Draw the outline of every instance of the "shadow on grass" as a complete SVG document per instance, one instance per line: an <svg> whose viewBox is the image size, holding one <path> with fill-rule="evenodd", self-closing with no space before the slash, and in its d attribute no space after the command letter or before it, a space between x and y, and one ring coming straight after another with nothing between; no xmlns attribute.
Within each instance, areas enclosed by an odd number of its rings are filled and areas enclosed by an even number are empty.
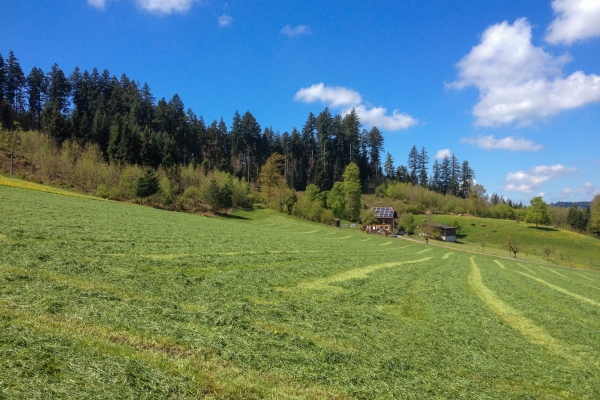
<svg viewBox="0 0 600 400"><path fill-rule="evenodd" d="M214 215L218 215L219 217L228 218L226 219L244 220L252 220L249 218L238 215L232 215L224 213L217 213Z"/></svg>
<svg viewBox="0 0 600 400"><path fill-rule="evenodd" d="M558 229L549 227L544 227L540 226L538 227L532 226L528 226L529 229L534 229L544 231L558 231Z"/></svg>

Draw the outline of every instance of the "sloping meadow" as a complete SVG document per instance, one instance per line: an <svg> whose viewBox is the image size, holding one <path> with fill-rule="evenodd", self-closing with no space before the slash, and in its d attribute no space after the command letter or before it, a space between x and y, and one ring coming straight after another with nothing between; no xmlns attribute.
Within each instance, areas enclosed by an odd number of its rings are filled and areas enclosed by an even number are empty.
<svg viewBox="0 0 600 400"><path fill-rule="evenodd" d="M483 256L313 224L262 211L241 214L234 218L212 218L2 186L0 190L0 398L396 398L452 397L509 398L600 398L600 273Z"/></svg>

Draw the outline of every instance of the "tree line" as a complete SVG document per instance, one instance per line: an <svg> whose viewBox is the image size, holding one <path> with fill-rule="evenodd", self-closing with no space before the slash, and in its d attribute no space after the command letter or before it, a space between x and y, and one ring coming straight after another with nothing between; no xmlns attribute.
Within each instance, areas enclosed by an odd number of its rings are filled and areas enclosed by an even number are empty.
<svg viewBox="0 0 600 400"><path fill-rule="evenodd" d="M325 191L331 190L336 182L341 182L347 166L353 163L357 165L363 193L372 193L386 178L423 186L442 193L468 197L474 174L467 161L459 163L454 155L435 162L431 174L427 173L428 157L424 147L419 153L414 145L406 166L395 167L389 153L383 169L381 157L385 139L378 128L364 129L355 110L344 116L333 115L327 107L317 115L310 113L302 128L281 134L270 127L263 128L249 110L244 113L235 112L230 126L221 118L208 123L191 109L187 109L177 93L169 100L155 98L146 82L142 85L124 74L119 79L105 70L82 71L77 66L68 76L56 63L46 72L36 66L25 76L14 52L10 51L6 61L0 53L0 121L6 129L42 130L57 146L68 140L83 146L90 143L98 146L105 160L116 164L167 168L201 164L205 170L219 170L256 184L261 167L272 154L283 154L283 173L289 187L302 192L310 183Z"/></svg>

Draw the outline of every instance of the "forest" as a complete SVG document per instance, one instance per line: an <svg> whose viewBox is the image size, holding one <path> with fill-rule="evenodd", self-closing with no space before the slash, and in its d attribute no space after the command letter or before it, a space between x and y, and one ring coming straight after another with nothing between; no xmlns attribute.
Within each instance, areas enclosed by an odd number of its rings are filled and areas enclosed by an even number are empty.
<svg viewBox="0 0 600 400"><path fill-rule="evenodd" d="M273 153L284 155L283 173L290 188L302 191L311 183L323 190L330 190L336 181L340 181L345 168L352 162L358 165L363 192L372 193L386 178L422 186L444 194L448 193L467 198L475 175L467 161L461 162L453 155L433 164L432 172L428 173L429 158L425 149L413 146L406 165L395 166L389 152L382 166L381 156L384 152L384 138L379 128L363 129L359 118L354 110L345 116L333 115L326 107L319 115L309 114L302 128L281 133L269 127L262 128L250 111L243 113L235 112L230 126L221 118L208 123L191 109L186 109L181 98L176 94L169 100L162 98L156 101L147 83L142 85L124 74L118 79L106 70L81 71L77 66L68 76L55 63L47 73L35 66L26 76L12 50L5 61L0 53L0 118L5 129L42 130L57 147L68 140L82 146L96 144L106 162L118 164L169 168L175 166L202 165L204 169L226 172L250 182L256 182L261 167Z"/></svg>

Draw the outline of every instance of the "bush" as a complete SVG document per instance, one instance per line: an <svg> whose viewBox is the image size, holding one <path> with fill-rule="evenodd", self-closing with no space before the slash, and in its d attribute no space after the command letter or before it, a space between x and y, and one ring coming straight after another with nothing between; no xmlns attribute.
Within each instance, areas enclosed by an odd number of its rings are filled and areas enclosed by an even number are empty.
<svg viewBox="0 0 600 400"><path fill-rule="evenodd" d="M320 222L325 223L331 223L334 217L333 213L331 210L325 209L324 211L323 209L320 215Z"/></svg>
<svg viewBox="0 0 600 400"><path fill-rule="evenodd" d="M102 184L98 186L95 193L95 196L106 199L109 198L109 192L106 186Z"/></svg>

